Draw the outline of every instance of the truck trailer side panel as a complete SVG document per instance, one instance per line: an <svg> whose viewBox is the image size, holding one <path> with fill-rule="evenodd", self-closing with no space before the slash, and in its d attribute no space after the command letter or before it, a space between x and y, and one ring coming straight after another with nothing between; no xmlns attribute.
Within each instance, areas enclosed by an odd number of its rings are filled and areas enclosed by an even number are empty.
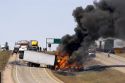
<svg viewBox="0 0 125 83"><path fill-rule="evenodd" d="M55 57L56 56L52 55L41 53L30 51L26 51L24 52L24 56L23 60L26 61L36 63L48 65L50 65L54 66L55 58Z"/></svg>

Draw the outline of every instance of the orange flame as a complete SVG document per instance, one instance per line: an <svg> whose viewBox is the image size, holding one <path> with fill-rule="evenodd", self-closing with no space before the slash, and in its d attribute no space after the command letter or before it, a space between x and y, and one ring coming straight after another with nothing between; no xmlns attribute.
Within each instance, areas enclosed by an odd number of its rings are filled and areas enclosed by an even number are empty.
<svg viewBox="0 0 125 83"><path fill-rule="evenodd" d="M70 57L68 53L57 52L56 54L57 58L56 70L57 69L63 69L61 70L72 68L78 69L82 67L84 66L82 65L78 65L77 62L72 63L74 64L69 64L68 61Z"/></svg>

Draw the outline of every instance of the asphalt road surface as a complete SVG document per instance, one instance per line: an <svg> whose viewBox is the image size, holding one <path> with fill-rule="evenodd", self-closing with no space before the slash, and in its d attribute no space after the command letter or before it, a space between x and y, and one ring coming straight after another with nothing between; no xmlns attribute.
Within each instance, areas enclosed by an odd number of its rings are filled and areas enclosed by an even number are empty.
<svg viewBox="0 0 125 83"><path fill-rule="evenodd" d="M63 82L59 80L59 79L54 76L53 75L51 71L49 69L40 67L39 68L33 67L28 67L25 62L19 61L17 56L16 61L15 60L15 56L16 56L18 55L13 55L10 59L9 63L12 63L7 65L9 66L6 67L7 72L3 73L5 74L4 76L3 83L59 83L63 83ZM109 58L107 53L97 53L96 55L98 56L94 59L106 65L121 65L125 66L125 58L121 57L116 55L110 54L110 56ZM125 67L113 67L113 69L115 69L121 72L125 73ZM11 74L11 69L12 71L12 76ZM11 77L13 77L13 79L11 79ZM15 81L13 82L12 80L13 80ZM11 66L12 65L14 66Z"/></svg>
<svg viewBox="0 0 125 83"><path fill-rule="evenodd" d="M51 73L47 71L51 71L49 69L40 67L39 68L33 67L28 67L25 62L21 61L17 58L16 62L14 63L16 63L13 70L13 74L14 82L17 83L64 83L58 79L51 74L49 74Z"/></svg>
<svg viewBox="0 0 125 83"><path fill-rule="evenodd" d="M118 56L119 55L110 54L110 55L109 57L107 53L97 53L96 56L95 60L96 60L102 63L102 64L109 65L120 65L124 67L113 67L113 69L115 69L121 72L125 73L125 58Z"/></svg>

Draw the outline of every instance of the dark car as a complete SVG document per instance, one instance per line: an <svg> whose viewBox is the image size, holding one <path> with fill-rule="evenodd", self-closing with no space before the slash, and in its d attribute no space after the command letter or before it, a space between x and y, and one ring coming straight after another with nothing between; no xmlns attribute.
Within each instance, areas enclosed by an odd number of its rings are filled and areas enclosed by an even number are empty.
<svg viewBox="0 0 125 83"><path fill-rule="evenodd" d="M88 51L88 55L91 57L96 57L96 51L93 49L89 49Z"/></svg>

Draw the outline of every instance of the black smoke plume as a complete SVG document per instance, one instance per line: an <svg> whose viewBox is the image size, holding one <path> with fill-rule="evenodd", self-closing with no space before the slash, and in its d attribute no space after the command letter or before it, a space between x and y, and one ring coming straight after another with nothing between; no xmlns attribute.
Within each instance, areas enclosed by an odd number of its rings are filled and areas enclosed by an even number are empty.
<svg viewBox="0 0 125 83"><path fill-rule="evenodd" d="M110 37L122 39L125 39L125 0L101 0L98 2L94 2L94 5L88 5L86 8L78 7L73 11L73 15L77 23L77 27L74 29L75 33L74 35L67 35L62 38L62 42L59 46L59 50L60 50L65 53L65 52L69 54L70 56L69 63L77 62L79 64L83 64L88 58L88 50L89 46L101 37L104 38Z"/></svg>

